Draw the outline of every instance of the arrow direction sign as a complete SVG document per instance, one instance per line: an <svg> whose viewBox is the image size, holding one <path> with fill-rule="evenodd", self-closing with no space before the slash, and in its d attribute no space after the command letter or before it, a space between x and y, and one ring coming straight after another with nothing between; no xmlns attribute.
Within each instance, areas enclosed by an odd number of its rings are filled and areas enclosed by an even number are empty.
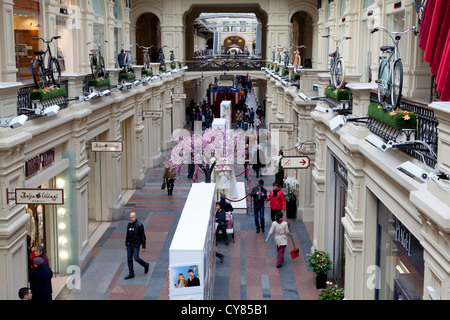
<svg viewBox="0 0 450 320"><path fill-rule="evenodd" d="M282 168L287 169L305 169L309 167L310 165L310 160L308 156L286 156L281 158L281 160L280 164Z"/></svg>

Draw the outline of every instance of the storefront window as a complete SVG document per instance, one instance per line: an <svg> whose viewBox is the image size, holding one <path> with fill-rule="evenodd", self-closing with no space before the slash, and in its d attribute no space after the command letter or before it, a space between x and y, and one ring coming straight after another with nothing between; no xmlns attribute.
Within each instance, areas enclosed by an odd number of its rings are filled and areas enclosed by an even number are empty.
<svg viewBox="0 0 450 320"><path fill-rule="evenodd" d="M346 1L348 0L341 0L340 13L341 16L344 15L346 7Z"/></svg>
<svg viewBox="0 0 450 320"><path fill-rule="evenodd" d="M34 51L39 50L39 44L37 40L31 40L35 37L39 37L39 14L32 12L16 9L14 9L14 28L15 46L16 66L18 70L17 75L17 81L26 82L28 80L32 81L32 74L31 67L32 63L35 58Z"/></svg>
<svg viewBox="0 0 450 320"><path fill-rule="evenodd" d="M374 3L374 0L363 0L364 8L367 8Z"/></svg>
<svg viewBox="0 0 450 320"><path fill-rule="evenodd" d="M378 215L377 264L380 269L380 286L376 291L376 300L418 300L422 299L423 293L424 272L423 249L420 243L406 227L389 211L385 205L379 202L378 207Z"/></svg>

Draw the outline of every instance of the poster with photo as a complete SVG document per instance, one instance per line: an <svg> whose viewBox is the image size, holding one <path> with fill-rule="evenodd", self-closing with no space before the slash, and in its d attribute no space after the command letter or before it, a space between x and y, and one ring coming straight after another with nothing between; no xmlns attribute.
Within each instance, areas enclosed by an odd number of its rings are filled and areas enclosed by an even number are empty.
<svg viewBox="0 0 450 320"><path fill-rule="evenodd" d="M180 294L187 293L188 291L193 293L202 290L204 285L198 263L193 263L193 264L178 266L171 266L171 289L176 291Z"/></svg>

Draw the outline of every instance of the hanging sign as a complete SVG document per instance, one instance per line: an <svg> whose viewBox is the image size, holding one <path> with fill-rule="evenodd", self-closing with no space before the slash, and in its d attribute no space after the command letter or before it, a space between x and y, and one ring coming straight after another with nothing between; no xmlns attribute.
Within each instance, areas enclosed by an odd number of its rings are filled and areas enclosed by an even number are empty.
<svg viewBox="0 0 450 320"><path fill-rule="evenodd" d="M286 157L282 157L280 162L280 166L285 169L305 169L309 167L310 165L310 160L308 156L284 156Z"/></svg>
<svg viewBox="0 0 450 320"><path fill-rule="evenodd" d="M15 191L15 198L16 204L32 204L55 205L60 205L64 204L64 193L63 189L53 189L31 188L16 188Z"/></svg>
<svg viewBox="0 0 450 320"><path fill-rule="evenodd" d="M172 96L173 99L186 99L186 94L184 93L173 93Z"/></svg>
<svg viewBox="0 0 450 320"><path fill-rule="evenodd" d="M163 118L163 111L161 110L142 110L142 117L145 118L153 118L151 119Z"/></svg>
<svg viewBox="0 0 450 320"><path fill-rule="evenodd" d="M123 142L121 141L92 141L91 144L91 151L96 152L122 152L123 150Z"/></svg>
<svg viewBox="0 0 450 320"><path fill-rule="evenodd" d="M295 126L294 123L270 123L269 126L269 130L277 130L281 132L292 132L295 130Z"/></svg>

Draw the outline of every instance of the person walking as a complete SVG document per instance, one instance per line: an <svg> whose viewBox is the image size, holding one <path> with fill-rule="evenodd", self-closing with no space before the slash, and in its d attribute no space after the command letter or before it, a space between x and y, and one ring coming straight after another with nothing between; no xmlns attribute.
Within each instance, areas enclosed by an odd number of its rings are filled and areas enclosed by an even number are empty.
<svg viewBox="0 0 450 320"><path fill-rule="evenodd" d="M147 263L140 258L139 255L140 246L142 246L142 251L145 252L146 248L146 238L145 234L144 227L141 222L137 220L135 212L130 212L130 221L127 226L125 245L127 252L127 261L129 270L129 274L123 279L127 280L135 277L133 265L133 259L143 267L145 271L145 275L148 271L149 267L149 263Z"/></svg>
<svg viewBox="0 0 450 320"><path fill-rule="evenodd" d="M33 263L34 267L30 274L30 280L29 278L31 293L32 291L32 300L52 300L52 285L51 280L53 276L53 272L49 267L44 264L44 259L40 257L33 258Z"/></svg>
<svg viewBox="0 0 450 320"><path fill-rule="evenodd" d="M272 222L276 220L276 213L279 212L284 213L286 210L286 205L285 196L282 190L281 189L281 185L276 180L273 184L273 190L271 190L269 195L266 200L266 203L270 201L271 217Z"/></svg>
<svg viewBox="0 0 450 320"><path fill-rule="evenodd" d="M282 266L282 262L284 261L284 257L285 251L287 244L287 236L292 236L289 230L289 226L287 222L282 220L283 215L281 212L277 212L275 219L272 224L266 239L266 244L273 233L274 234L274 238L277 249L277 258L276 267L278 268Z"/></svg>
<svg viewBox="0 0 450 320"><path fill-rule="evenodd" d="M176 177L176 168L174 167L169 167L170 165L165 167L165 170L163 174L163 178L166 180L166 184L167 188L168 196L172 196L174 185L174 181Z"/></svg>
<svg viewBox="0 0 450 320"><path fill-rule="evenodd" d="M119 66L119 68L123 68L125 65L125 56L124 49L121 49L121 51L118 56L117 58Z"/></svg>
<svg viewBox="0 0 450 320"><path fill-rule="evenodd" d="M265 220L264 213L265 215L264 209L265 201L267 198L267 190L263 187L264 183L264 180L260 179L258 185L252 189L250 195L253 199L254 203L254 217L255 221L256 233L260 233L260 229L264 234L265 228Z"/></svg>

